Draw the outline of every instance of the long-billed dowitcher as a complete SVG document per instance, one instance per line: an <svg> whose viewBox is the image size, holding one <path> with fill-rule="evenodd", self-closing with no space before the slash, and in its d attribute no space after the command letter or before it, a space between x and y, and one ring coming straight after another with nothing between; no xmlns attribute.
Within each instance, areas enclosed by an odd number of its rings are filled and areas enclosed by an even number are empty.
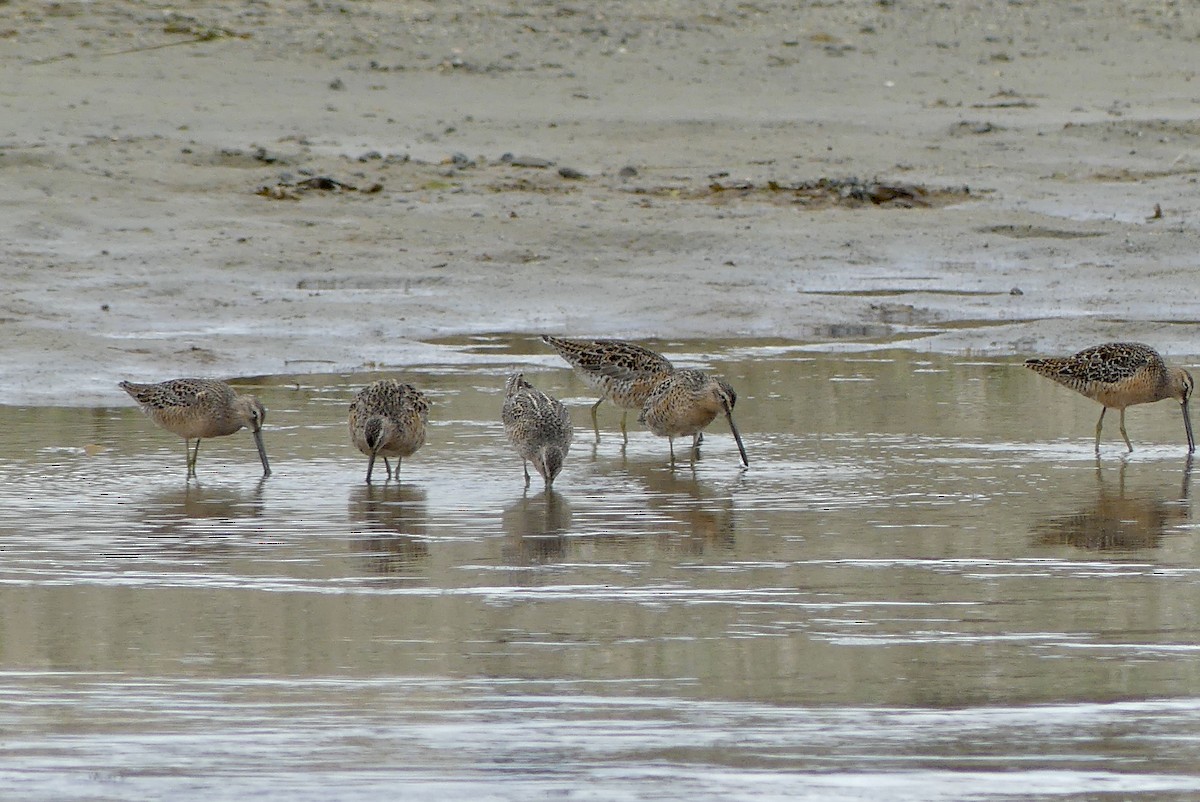
<svg viewBox="0 0 1200 802"><path fill-rule="evenodd" d="M544 335L541 340L554 348L577 372L586 384L601 393L601 397L591 408L593 424L598 436L597 408L606 399L622 408L621 431L626 434L628 409L642 409L653 388L674 369L671 362L656 352L634 344L618 340L573 340Z"/></svg>
<svg viewBox="0 0 1200 802"><path fill-rule="evenodd" d="M387 378L373 383L360 391L350 405L348 419L352 443L369 458L365 482L370 483L376 457L383 457L389 481L394 474L387 458L395 457L397 461L395 474L398 481L401 459L412 455L425 443L429 406L423 394L411 385Z"/></svg>
<svg viewBox="0 0 1200 802"><path fill-rule="evenodd" d="M118 385L131 396L157 425L185 439L185 449L187 453L187 477L194 476L200 439L231 435L244 427L251 429L266 477L271 473L261 433L266 411L255 396L238 394L225 382L208 379L182 378L153 384L140 384L123 381ZM194 449L188 448L191 438L197 441Z"/></svg>
<svg viewBox="0 0 1200 802"><path fill-rule="evenodd" d="M1181 403L1189 454L1195 451L1195 446L1188 405L1194 385L1192 375L1182 368L1167 366L1160 355L1151 347L1138 343L1108 343L1088 348L1070 357L1026 360L1025 366L1103 405L1096 427L1096 450L1098 454L1104 415L1108 408L1118 409L1120 413L1120 432L1130 452L1133 448L1125 430L1125 409L1129 406L1171 398Z"/></svg>
<svg viewBox="0 0 1200 802"><path fill-rule="evenodd" d="M568 410L560 401L536 389L525 380L522 373L516 373L506 380L506 394L501 414L507 438L521 456L527 485L530 480L527 463L531 461L549 489L561 470L570 447L573 432Z"/></svg>
<svg viewBox="0 0 1200 802"><path fill-rule="evenodd" d="M736 401L736 393L728 383L698 370L678 368L657 384L646 400L640 419L656 435L668 437L672 462L674 461L673 437L692 435L693 459L702 429L713 421L718 413L724 413L736 442L743 465L748 466L748 460L742 440L734 422L732 414Z"/></svg>

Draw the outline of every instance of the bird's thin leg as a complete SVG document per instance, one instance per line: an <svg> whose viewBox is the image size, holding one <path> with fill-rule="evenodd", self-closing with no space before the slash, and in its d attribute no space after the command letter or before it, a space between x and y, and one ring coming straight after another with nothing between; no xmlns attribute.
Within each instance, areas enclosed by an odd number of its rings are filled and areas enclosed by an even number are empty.
<svg viewBox="0 0 1200 802"><path fill-rule="evenodd" d="M189 459L189 476L196 476L196 469L200 440L198 437ZM185 439L185 449L187 442Z"/></svg>
<svg viewBox="0 0 1200 802"><path fill-rule="evenodd" d="M387 471L387 479L389 482L392 478L393 472L391 467L386 456L383 461L384 461L385 467Z"/></svg>
<svg viewBox="0 0 1200 802"><path fill-rule="evenodd" d="M1123 407L1120 411L1120 431L1129 451L1132 452L1133 448L1126 432L1125 425L1125 410Z"/></svg>
<svg viewBox="0 0 1200 802"><path fill-rule="evenodd" d="M693 453L697 452L699 446L702 441L702 432L698 431L693 435L692 449Z"/></svg>
<svg viewBox="0 0 1200 802"><path fill-rule="evenodd" d="M1107 407L1103 407L1096 427L1096 432L1095 449L1097 454L1099 454L1102 425L1103 420Z"/></svg>
<svg viewBox="0 0 1200 802"><path fill-rule="evenodd" d="M623 437L623 442L627 444L628 440L627 425L627 421L628 411L626 408L623 412L621 420L621 430Z"/></svg>
<svg viewBox="0 0 1200 802"><path fill-rule="evenodd" d="M366 477L366 483L369 484L371 483L371 478L374 464L376 457L375 453L371 453L369 456L368 469Z"/></svg>
<svg viewBox="0 0 1200 802"><path fill-rule="evenodd" d="M597 410L604 399L600 398L596 403L591 406L591 417L593 422L593 426L595 434L596 442L599 442L600 435L599 431Z"/></svg>
<svg viewBox="0 0 1200 802"><path fill-rule="evenodd" d="M523 467L526 487L528 487L531 481L527 466L527 461L523 459Z"/></svg>
<svg viewBox="0 0 1200 802"><path fill-rule="evenodd" d="M671 464L674 465L675 461L675 456L673 450L673 437L668 436L670 455Z"/></svg>

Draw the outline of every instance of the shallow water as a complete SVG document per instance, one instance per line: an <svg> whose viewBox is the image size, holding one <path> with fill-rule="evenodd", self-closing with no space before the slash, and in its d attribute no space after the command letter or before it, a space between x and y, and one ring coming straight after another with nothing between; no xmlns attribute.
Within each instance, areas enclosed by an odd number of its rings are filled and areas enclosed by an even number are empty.
<svg viewBox="0 0 1200 802"><path fill-rule="evenodd" d="M1200 570L1178 406L1170 402L1130 410L1127 423L1136 451L1126 457L1113 419L1099 461L1090 441L1099 407L1020 368L1018 360L930 357L899 351L826 354L783 343L655 343L676 362L718 371L738 389L736 416L752 465L744 471L723 421L709 427L698 461L669 463L666 443L631 421L628 445L621 443L619 410L604 404L596 443L586 387L532 338L477 338L448 342L448 361L403 372L434 404L428 445L403 465L400 483L364 485L365 459L349 445L343 414L353 393L373 376L301 376L241 383L269 407L265 440L275 474L263 481L249 435L204 441L196 480L185 482L183 442L155 428L115 390L111 409L0 409L0 697L0 788L14 799L120 800L134 798L379 799L401 788L417 799L830 799L1191 798L1200 793ZM515 366L572 407L577 438L553 493L524 485L520 461L506 446L498 417L503 376Z"/></svg>

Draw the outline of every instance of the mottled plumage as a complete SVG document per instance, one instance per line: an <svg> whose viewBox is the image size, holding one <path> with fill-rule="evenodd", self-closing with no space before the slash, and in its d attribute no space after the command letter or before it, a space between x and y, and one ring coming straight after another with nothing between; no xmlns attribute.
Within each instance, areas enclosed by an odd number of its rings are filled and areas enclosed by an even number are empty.
<svg viewBox="0 0 1200 802"><path fill-rule="evenodd" d="M526 485L530 479L526 463L532 462L548 489L562 468L572 440L572 428L569 413L563 404L556 399L534 388L523 379L523 374L517 372L506 381L506 393L501 415L507 438L523 459Z"/></svg>
<svg viewBox="0 0 1200 802"><path fill-rule="evenodd" d="M185 448L188 452L187 476L194 476L200 439L229 435L246 426L252 432L266 476L271 473L261 434L266 410L254 396L237 394L228 384L219 380L184 378L154 384L139 384L123 381L118 385L131 396L157 425L185 439ZM195 449L189 449L190 439L197 439Z"/></svg>
<svg viewBox="0 0 1200 802"><path fill-rule="evenodd" d="M1168 367L1158 353L1147 345L1136 343L1108 343L1086 349L1070 357L1026 360L1025 366L1102 404L1103 408L1096 428L1096 448L1098 452L1104 414L1109 407L1121 412L1120 431L1129 451L1133 450L1125 429L1124 418L1125 407L1172 398L1181 404L1189 453L1195 452L1195 445L1190 420L1188 404L1194 385L1192 375L1182 368Z"/></svg>
<svg viewBox="0 0 1200 802"><path fill-rule="evenodd" d="M626 432L626 418L629 409L641 409L654 387L673 370L672 364L663 356L643 347L619 340L571 340L545 335L541 340L551 346L569 363L588 386L600 392L602 396L591 408L594 426L598 429L596 418L598 407L606 398L623 409L621 431Z"/></svg>
<svg viewBox="0 0 1200 802"><path fill-rule="evenodd" d="M668 437L673 462L673 437L691 435L693 439L693 454L703 428L713 421L719 412L725 415L738 447L743 465L748 466L748 459L739 433L732 417L732 412L736 403L736 393L728 383L698 370L680 369L672 372L655 387L646 400L640 419L656 435Z"/></svg>
<svg viewBox="0 0 1200 802"><path fill-rule="evenodd" d="M394 456L397 461L395 475L398 480L401 459L412 455L425 443L429 406L423 394L411 385L388 379L375 382L361 390L350 405L348 420L352 443L369 458L366 480L370 484L375 458L383 457L389 481L394 473L387 459Z"/></svg>

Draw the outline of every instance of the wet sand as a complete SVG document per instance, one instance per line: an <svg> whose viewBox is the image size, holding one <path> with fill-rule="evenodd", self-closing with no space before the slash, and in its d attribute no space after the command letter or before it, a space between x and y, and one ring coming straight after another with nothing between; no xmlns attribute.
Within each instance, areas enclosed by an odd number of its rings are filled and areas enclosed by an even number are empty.
<svg viewBox="0 0 1200 802"><path fill-rule="evenodd" d="M5 291L0 299L0 403L78 405L113 402L118 379L326 372L454 361L457 353L436 340L457 333L509 331L662 338L771 336L827 348L897 344L917 350L1000 355L1071 350L1111 337L1145 340L1174 356L1194 354L1200 308L1194 288L1200 159L1194 55L1198 21L1181 6L1149 2L913 4L864 2L807 5L657 2L631 4L357 3L191 4L180 10L107 1L0 4L0 223Z"/></svg>

